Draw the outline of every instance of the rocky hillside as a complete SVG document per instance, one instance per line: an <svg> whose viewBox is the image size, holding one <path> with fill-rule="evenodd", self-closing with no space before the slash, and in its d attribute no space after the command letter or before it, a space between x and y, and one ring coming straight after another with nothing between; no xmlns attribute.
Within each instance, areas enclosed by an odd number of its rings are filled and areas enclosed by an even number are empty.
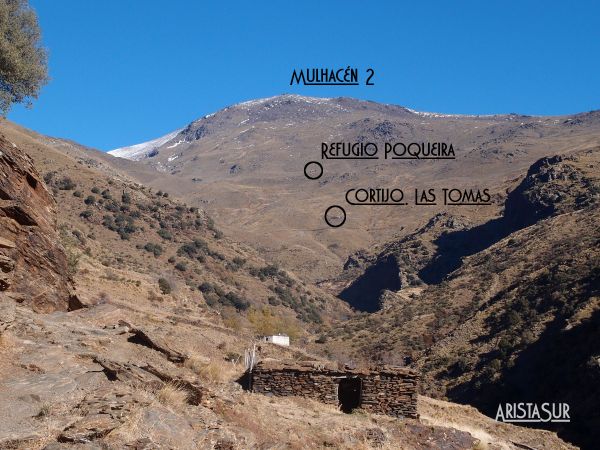
<svg viewBox="0 0 600 450"><path fill-rule="evenodd" d="M597 345L600 289L600 230L598 226L600 191L600 149L596 147L569 155L544 158L533 164L525 177L508 195L503 216L470 228L463 220L438 215L418 232L398 242L389 244L349 289L373 286L373 296L383 307L376 313L351 320L324 337L331 352L344 351L343 342L351 342L351 351L347 357L359 358L368 355L382 360L411 361L426 374L426 392L477 406L493 416L500 401L564 401L569 403L577 419L556 429L561 436L590 448L598 429L597 403L600 399L597 381L600 374ZM400 290L379 293L388 286L375 283L377 279L370 276L385 260L393 262ZM417 283L402 283L406 273L412 274Z"/></svg>
<svg viewBox="0 0 600 450"><path fill-rule="evenodd" d="M439 213L429 220L427 224L397 241L392 241L382 246L382 250L376 256L361 252L350 257L344 266L344 271L333 285L344 286L340 291L339 296L361 311L377 311L381 306L381 295L387 290L397 291L406 288L438 284L449 274L461 266L463 258L483 250L514 232L549 217L586 208L597 203L599 191L597 179L598 171L594 164L598 149L593 149L566 156L545 157L534 163L523 180L506 197L505 207L501 216L479 224L473 224L467 217L452 215L447 212Z"/></svg>
<svg viewBox="0 0 600 450"><path fill-rule="evenodd" d="M428 331L434 343L416 363L429 378L427 392L441 392L449 399L474 405L493 416L500 402L535 401L567 402L572 408L572 424L551 428L573 443L589 445L598 438L596 433L600 420L596 406L600 396L598 381L600 374L599 353L596 343L600 335L600 232L598 211L587 208L576 212L560 215L516 233L485 251L472 257L443 284L426 294L435 316Z"/></svg>
<svg viewBox="0 0 600 450"><path fill-rule="evenodd" d="M234 450L287 448L392 449L478 448L501 449L536 448L549 450L574 448L551 433L497 423L473 409L422 397L418 407L422 414L421 420L395 418L364 413L346 414L334 407L298 397L274 398L244 391L236 381L244 370L237 358L251 340L242 334L214 325L197 315L164 313L159 309L131 303L127 305L103 304L69 313L36 315L26 308L17 306L13 325L1 336L0 349L0 447L10 449L72 449L96 447L113 450L125 448L230 449ZM263 344L261 356L297 359L314 358L296 349L282 349Z"/></svg>
<svg viewBox="0 0 600 450"><path fill-rule="evenodd" d="M26 304L38 312L51 312L57 310L65 310L69 307L70 287L68 276L68 260L56 230L57 204L48 191L39 173L34 167L31 159L13 142L0 135L0 302L14 301Z"/></svg>
<svg viewBox="0 0 600 450"><path fill-rule="evenodd" d="M383 300L387 291L397 291L420 287L434 283L459 266L462 256L474 253L484 239L483 233L477 233L477 239L467 238L466 230L474 226L468 219L451 215L445 212L436 214L426 225L398 240L385 244L379 254L371 255L360 252L350 257L344 267L344 271L330 286L344 286L338 296L360 311L374 312L384 307ZM444 238L451 234L458 236L451 239Z"/></svg>
<svg viewBox="0 0 600 450"><path fill-rule="evenodd" d="M423 418L401 420L359 412L347 415L334 407L299 398L276 399L244 391L239 382L244 371L243 352L255 342L256 332L273 331L284 325L302 327L289 349L262 343L259 358L319 359L304 349L300 337L336 314L351 314L342 303L288 273L263 262L252 250L223 236L207 214L130 181L100 156L69 142L47 138L3 122L8 140L0 140L2 164L2 253L7 268L0 305L0 447L12 449L133 448L229 449L270 448L455 448L574 448L550 433L495 423L472 409L422 397L418 404ZM45 176L41 178L25 151L30 152ZM76 295L69 294L69 278L76 284ZM70 299L73 311L66 311Z"/></svg>
<svg viewBox="0 0 600 450"><path fill-rule="evenodd" d="M139 181L169 192L194 206L206 209L229 235L258 249L262 255L313 281L331 280L336 277L350 254L404 237L420 228L435 214L448 211L443 205L394 208L377 206L351 206L345 204L344 194L349 188L394 187L405 189L411 196L414 188L489 188L494 195L490 206L453 206L450 214L464 216L473 224L482 223L500 214L506 181L521 176L533 162L549 154L565 154L595 145L600 131L599 112L557 117L536 117L519 115L467 116L422 113L398 106L345 98L317 98L283 95L238 104L193 121L173 135L141 147L128 155L137 161L120 158L116 161L126 172ZM382 148L385 142L444 142L453 144L457 160L323 160L324 174L319 180L309 181L302 171L307 162L320 159L322 142L329 143L375 142ZM332 230L323 222L324 209L334 204L346 205L348 222L341 228ZM120 149L113 154L128 157L127 150Z"/></svg>
<svg viewBox="0 0 600 450"><path fill-rule="evenodd" d="M44 137L7 123L4 128L7 135L29 153L44 173L44 179L62 209L58 224L60 239L67 252L69 263L67 268L75 282L77 303L90 304L127 298L170 303L172 307L203 311L217 315L232 326L253 330L258 333L285 332L299 338L310 332L317 332L323 323L353 314L345 303L318 288L308 285L291 273L265 261L251 248L236 242L224 234L210 217L202 210L172 199L167 191L154 191L129 179L110 164L113 158L66 141Z"/></svg>

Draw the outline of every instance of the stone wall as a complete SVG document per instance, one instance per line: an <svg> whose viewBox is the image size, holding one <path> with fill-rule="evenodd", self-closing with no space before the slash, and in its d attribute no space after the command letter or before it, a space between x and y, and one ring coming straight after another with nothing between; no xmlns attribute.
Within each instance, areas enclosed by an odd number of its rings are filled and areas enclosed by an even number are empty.
<svg viewBox="0 0 600 450"><path fill-rule="evenodd" d="M383 366L366 369L357 369L341 368L333 364L324 364L320 362L310 362L292 363L276 361L262 361L253 370L251 378L252 382L251 387L254 392L279 396L298 396L315 399L324 403L338 405L338 386L342 378L360 378L362 386L359 407L369 412L401 417L417 418L417 388L419 377L418 373L412 369Z"/></svg>
<svg viewBox="0 0 600 450"><path fill-rule="evenodd" d="M399 417L404 417L417 418L417 390L418 376L416 372L406 370L403 372L391 372L375 373L362 377L362 383L361 408L370 412L389 415Z"/></svg>

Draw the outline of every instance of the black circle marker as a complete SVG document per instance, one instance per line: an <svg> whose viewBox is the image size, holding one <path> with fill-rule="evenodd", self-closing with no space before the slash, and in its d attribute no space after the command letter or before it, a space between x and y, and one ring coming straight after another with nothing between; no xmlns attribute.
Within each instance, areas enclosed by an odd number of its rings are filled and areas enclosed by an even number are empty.
<svg viewBox="0 0 600 450"><path fill-rule="evenodd" d="M313 180L319 179L322 176L323 172L323 167L319 162L315 161L310 161L304 165L304 173L307 178ZM310 176L308 172L308 169L311 164L315 164L319 167L319 171L318 175L314 176Z"/></svg>
<svg viewBox="0 0 600 450"><path fill-rule="evenodd" d="M345 223L346 219L346 214L345 209L338 205L332 205L326 209L324 216L324 218L327 224L331 227L335 228L340 227ZM328 219L328 213L335 208L340 210L343 217L342 221L338 224L332 224Z"/></svg>

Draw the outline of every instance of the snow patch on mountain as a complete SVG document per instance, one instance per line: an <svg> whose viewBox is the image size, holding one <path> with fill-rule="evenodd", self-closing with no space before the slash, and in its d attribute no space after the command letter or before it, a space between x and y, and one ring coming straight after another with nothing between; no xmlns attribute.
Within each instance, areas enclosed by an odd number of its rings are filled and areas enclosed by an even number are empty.
<svg viewBox="0 0 600 450"><path fill-rule="evenodd" d="M121 158L133 160L140 160L146 157L154 150L168 142L177 136L183 129L183 127L166 135L150 141L125 147L115 149L108 152L110 155Z"/></svg>
<svg viewBox="0 0 600 450"><path fill-rule="evenodd" d="M280 103L291 100L292 101L313 104L327 104L331 102L332 98L324 98L303 96L295 94L285 94L282 95L248 101L239 103L233 106L242 109L247 109L269 103L271 107L276 106Z"/></svg>

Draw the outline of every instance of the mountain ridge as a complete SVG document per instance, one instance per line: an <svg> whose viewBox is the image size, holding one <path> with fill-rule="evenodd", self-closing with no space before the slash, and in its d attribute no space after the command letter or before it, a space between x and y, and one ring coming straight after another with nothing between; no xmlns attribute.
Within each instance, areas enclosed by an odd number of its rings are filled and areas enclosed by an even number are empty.
<svg viewBox="0 0 600 450"><path fill-rule="evenodd" d="M152 152L154 156L133 161L116 158L111 162L137 181L171 193L194 206L205 208L231 233L247 244L259 249L269 259L315 281L324 282L337 276L349 255L363 248L369 248L416 230L437 213L461 214L474 223L499 214L509 180L519 177L534 161L549 154L567 153L594 145L600 132L600 114L595 112L566 116L535 117L522 115L470 116L450 115L419 115L404 107L348 98L323 99L297 96L277 96L234 105L189 123L178 135ZM323 220L324 211L332 204L342 204L344 191L359 187L400 187L411 193L413 188L490 188L492 205L481 207L408 206L401 208L366 206L347 206L347 224L334 231ZM321 143L339 142L445 142L454 144L456 159L444 161L418 160L409 161L389 160L355 161L321 160ZM324 172L320 180L308 181L303 173L303 166L311 160L323 162Z"/></svg>
<svg viewBox="0 0 600 450"><path fill-rule="evenodd" d="M119 157L134 160L146 158L153 150L173 141L176 136L188 127L195 123L231 109L239 108L244 109L265 104L270 102L275 103L285 101L305 102L311 104L322 104L334 102L350 101L367 104L374 104L397 109L425 118L479 118L483 119L490 118L520 118L562 118L576 120L583 115L596 113L595 111L558 115L530 115L514 113L479 114L460 114L420 111L400 105L385 103L380 103L369 100L357 99L350 97L313 97L294 94L281 94L275 96L256 99L236 103L194 120L184 127L175 130L165 135L143 142L110 150L106 153ZM172 148L178 144L176 142Z"/></svg>

